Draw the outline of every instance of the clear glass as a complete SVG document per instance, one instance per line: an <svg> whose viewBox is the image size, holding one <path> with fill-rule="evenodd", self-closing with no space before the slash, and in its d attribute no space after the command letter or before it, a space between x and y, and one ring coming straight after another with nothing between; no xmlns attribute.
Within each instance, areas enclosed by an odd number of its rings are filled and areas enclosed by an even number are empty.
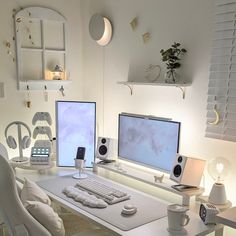
<svg viewBox="0 0 236 236"><path fill-rule="evenodd" d="M228 176L230 169L230 162L226 159L222 157L217 157L209 162L208 167L208 171L211 177L218 183L222 182Z"/></svg>
<svg viewBox="0 0 236 236"><path fill-rule="evenodd" d="M178 83L179 81L179 74L176 74L178 73L174 70L170 70L166 72L165 75L165 82L168 83Z"/></svg>

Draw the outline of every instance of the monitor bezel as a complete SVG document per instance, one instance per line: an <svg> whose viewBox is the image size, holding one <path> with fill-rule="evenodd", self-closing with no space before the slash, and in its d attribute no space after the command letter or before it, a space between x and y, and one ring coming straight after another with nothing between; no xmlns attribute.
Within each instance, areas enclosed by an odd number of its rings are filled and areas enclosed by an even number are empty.
<svg viewBox="0 0 236 236"><path fill-rule="evenodd" d="M118 155L118 159L141 166L146 167L153 170L158 170L158 171L170 174L171 171L156 167L152 165L149 165L145 163L132 160L128 159L124 157L120 156L120 134L120 117L123 116L138 118L142 119L155 120L163 122L166 122L175 123L179 125L178 134L178 140L176 154L179 153L180 136L181 122L177 121L173 121L172 119L168 118L159 117L143 115L138 114L126 113L120 113L118 119L118 151L117 149Z"/></svg>
<svg viewBox="0 0 236 236"><path fill-rule="evenodd" d="M94 155L93 160L95 163L96 147L96 102L90 101L72 101L58 100L55 102L55 106L56 114L55 112L56 128L56 153L58 153L58 121L58 103L90 103L88 104L93 103L95 105L95 109L94 126ZM74 166L71 166L59 165L59 155L56 155L56 166L59 167L63 167L74 168ZM86 166L86 168L93 168L92 164L91 166Z"/></svg>

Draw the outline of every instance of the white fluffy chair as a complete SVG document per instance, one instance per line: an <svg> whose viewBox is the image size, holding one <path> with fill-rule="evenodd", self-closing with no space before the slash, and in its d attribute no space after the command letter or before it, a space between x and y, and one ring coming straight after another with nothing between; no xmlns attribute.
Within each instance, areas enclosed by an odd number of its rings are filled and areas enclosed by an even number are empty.
<svg viewBox="0 0 236 236"><path fill-rule="evenodd" d="M11 235L14 236L51 236L50 232L37 221L33 218L25 208L22 203L19 197L16 184L14 173L6 158L4 158L0 147L0 214L5 224L7 225Z"/></svg>
<svg viewBox="0 0 236 236"><path fill-rule="evenodd" d="M7 161L8 159L8 152L5 146L1 143L0 144L0 155L2 155Z"/></svg>

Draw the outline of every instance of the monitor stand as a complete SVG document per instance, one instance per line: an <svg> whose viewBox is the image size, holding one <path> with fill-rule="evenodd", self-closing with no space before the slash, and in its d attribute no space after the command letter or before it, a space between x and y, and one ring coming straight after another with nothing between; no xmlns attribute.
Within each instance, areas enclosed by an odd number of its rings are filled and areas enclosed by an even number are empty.
<svg viewBox="0 0 236 236"><path fill-rule="evenodd" d="M10 160L13 162L20 163L24 163L22 164L27 163L29 162L29 158L27 157L21 156L17 156L19 157L15 157Z"/></svg>
<svg viewBox="0 0 236 236"><path fill-rule="evenodd" d="M164 178L162 183L158 182L160 181L155 181L154 175L155 177L156 175L157 174L152 171L147 171L143 169L137 168L124 163L121 163L117 162L119 163L98 164L98 163L94 164L94 168L97 169L97 167L120 174L124 176L129 177L147 184L149 184L154 187L162 189L172 193L174 193L181 196L182 198L182 204L185 205L189 205L190 201L190 197L197 196L201 195L204 191L204 188L198 187L200 188L193 187L181 192L181 191L176 190L171 186L174 184L173 181L168 178Z"/></svg>

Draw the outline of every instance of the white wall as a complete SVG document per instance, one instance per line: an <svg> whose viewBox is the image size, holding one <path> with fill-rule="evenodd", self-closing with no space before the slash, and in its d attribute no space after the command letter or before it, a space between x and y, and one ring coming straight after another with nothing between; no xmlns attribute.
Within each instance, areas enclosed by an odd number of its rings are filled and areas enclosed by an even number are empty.
<svg viewBox="0 0 236 236"><path fill-rule="evenodd" d="M13 121L18 120L25 122L33 128L31 124L32 118L36 111L49 111L53 120L53 135L55 135L54 117L55 111L55 100L82 100L83 94L82 63L82 39L81 26L82 24L80 14L80 1L74 0L69 0L65 1L61 0L52 0L48 1L44 0L35 0L7 1L1 0L0 17L0 43L0 71L1 73L0 82L4 82L6 95L4 99L0 99L0 114L1 118L0 127L0 142L6 145L4 134L4 130L7 124ZM13 45L12 51L14 54L14 43L12 39L14 33L12 16L13 10L19 8L19 3L21 7L34 6L42 6L51 8L58 11L67 18L67 40L68 55L67 53L68 71L70 74L70 79L74 82L64 89L66 96L62 97L59 91L49 91L49 101L45 103L43 96L43 91L32 91L31 94L32 107L30 109L25 107L24 103L26 98L26 92L17 90L16 71L16 64L12 62L12 58L7 55L4 43L6 40L11 41ZM14 134L16 129L12 128L8 129L10 135ZM9 148L10 155L17 155L17 151L11 150ZM29 148L26 152L30 152Z"/></svg>
<svg viewBox="0 0 236 236"><path fill-rule="evenodd" d="M236 143L211 139L204 137L206 125L206 109L211 43L211 23L214 16L214 0L194 0L131 0L127 1L123 0L83 0L81 9L83 13L84 25L84 61L85 99L97 100L99 129L99 135L103 135L117 138L117 120L119 112L125 112L156 115L156 116L169 117L181 122L181 134L180 153L209 160L219 156L225 157L231 162L232 166L230 178L225 182L229 199L236 205L236 196L234 191L236 187L234 167L236 163ZM147 65L151 62L162 66L162 77L166 67L160 60L160 50L168 48L174 41L180 42L188 51L183 63L182 74L184 78L192 80L192 86L187 88L186 97L183 101L180 89L174 87L140 86L134 87L134 93L131 97L128 87L117 85L117 81L127 81L129 67L133 62L141 61L140 66ZM111 43L104 48L100 47L89 37L88 28L89 18L95 13L101 13L112 21L114 33ZM148 44L143 44L141 35L147 31L151 32L151 39ZM137 30L133 32L129 24L134 17L138 17L139 22ZM206 172L206 189L209 193L213 181Z"/></svg>

